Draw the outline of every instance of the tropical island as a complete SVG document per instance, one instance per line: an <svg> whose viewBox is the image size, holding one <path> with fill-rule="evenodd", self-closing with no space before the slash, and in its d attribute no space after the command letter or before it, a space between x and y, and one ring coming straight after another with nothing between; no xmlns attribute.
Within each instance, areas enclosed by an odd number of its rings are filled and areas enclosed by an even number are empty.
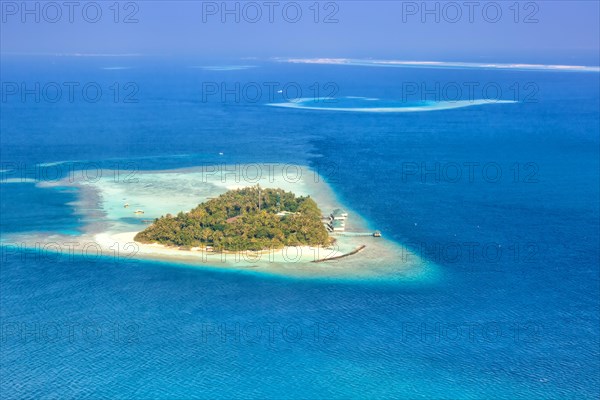
<svg viewBox="0 0 600 400"><path fill-rule="evenodd" d="M308 167L289 164L253 164L202 166L171 170L139 171L135 179L124 184L115 181L116 170L102 170L100 179L89 180L82 173L56 181L36 183L41 188L77 188L77 201L70 203L81 218L82 230L73 246L73 234L58 232L13 233L5 241L33 248L40 244L56 250L57 254L88 256L92 246L97 249L96 254L106 255L117 261L126 263L144 260L196 268L219 269L309 279L334 278L347 279L408 280L437 275L437 268L406 247L388 240L369 228L365 220L355 211L350 219L347 209L321 175ZM244 179L242 172L251 168L263 171L259 179ZM288 175L289 170L304 171L294 180ZM231 171L237 171L236 179L231 179Z"/></svg>
<svg viewBox="0 0 600 400"><path fill-rule="evenodd" d="M257 185L229 191L217 197L200 204L189 212L180 212L175 216L168 214L157 219L147 228L136 235L133 240L142 243L156 243L184 248L200 247L216 251L258 251L268 249L278 249L287 246L329 246L333 241L323 223L321 210L310 196L297 196L291 192L287 192L282 189L264 189Z"/></svg>

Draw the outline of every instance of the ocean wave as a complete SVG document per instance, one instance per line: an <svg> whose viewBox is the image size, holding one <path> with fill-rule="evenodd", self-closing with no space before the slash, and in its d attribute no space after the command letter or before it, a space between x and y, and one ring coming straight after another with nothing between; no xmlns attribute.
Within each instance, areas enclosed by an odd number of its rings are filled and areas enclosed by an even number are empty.
<svg viewBox="0 0 600 400"><path fill-rule="evenodd" d="M83 163L86 161L80 160L68 160L64 161L60 161L48 162L40 163L36 164L36 166L41 167L52 167L61 165L66 164L70 164Z"/></svg>

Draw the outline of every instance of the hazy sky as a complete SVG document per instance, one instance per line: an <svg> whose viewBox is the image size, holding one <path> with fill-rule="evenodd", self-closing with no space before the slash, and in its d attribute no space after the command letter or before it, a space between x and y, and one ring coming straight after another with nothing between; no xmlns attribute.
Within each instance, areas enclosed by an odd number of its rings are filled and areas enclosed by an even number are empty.
<svg viewBox="0 0 600 400"><path fill-rule="evenodd" d="M419 1L296 1L216 2L194 1L122 1L117 9L112 1L89 2L85 1L27 2L1 0L1 53L137 53L147 55L184 55L208 57L366 57L412 59L531 62L538 59L544 62L579 62L583 59L597 62L599 49L599 27L600 9L597 1L457 1L453 2Z"/></svg>

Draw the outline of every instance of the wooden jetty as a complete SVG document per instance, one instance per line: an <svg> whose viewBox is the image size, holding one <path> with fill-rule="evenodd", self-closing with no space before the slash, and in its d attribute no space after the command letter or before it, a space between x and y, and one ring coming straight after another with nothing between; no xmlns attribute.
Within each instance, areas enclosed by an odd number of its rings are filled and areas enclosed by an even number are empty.
<svg viewBox="0 0 600 400"><path fill-rule="evenodd" d="M335 260L347 257L358 253L363 250L366 246L367 245L362 245L350 252L342 255L333 257L320 259L312 261L312 262L317 263L322 262Z"/></svg>

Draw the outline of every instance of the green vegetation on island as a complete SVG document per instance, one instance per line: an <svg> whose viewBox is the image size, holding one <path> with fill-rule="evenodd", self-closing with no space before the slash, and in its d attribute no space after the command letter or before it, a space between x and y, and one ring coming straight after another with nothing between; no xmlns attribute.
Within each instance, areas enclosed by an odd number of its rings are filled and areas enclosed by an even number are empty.
<svg viewBox="0 0 600 400"><path fill-rule="evenodd" d="M142 243L155 243L183 247L204 247L211 246L216 251L226 251L259 250L301 245L318 246L326 246L330 244L330 237L321 220L321 211L310 196L304 197L279 189L264 189L256 186L226 192L218 197L207 201L186 213L182 212L173 217L169 214L156 219L152 225L135 236L135 240Z"/></svg>

